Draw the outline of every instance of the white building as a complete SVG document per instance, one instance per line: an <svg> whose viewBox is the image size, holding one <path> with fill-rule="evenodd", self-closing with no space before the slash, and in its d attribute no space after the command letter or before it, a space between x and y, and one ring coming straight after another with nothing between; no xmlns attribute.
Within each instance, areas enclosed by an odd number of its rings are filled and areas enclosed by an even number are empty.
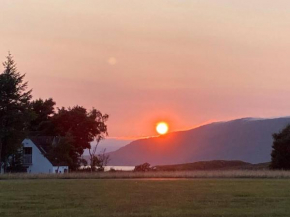
<svg viewBox="0 0 290 217"><path fill-rule="evenodd" d="M64 164L56 164L53 160L46 157L50 147L60 141L60 138L54 137L31 137L31 138L23 140L22 145L23 143L23 165L27 168L27 172L30 173L64 173L68 172L68 166Z"/></svg>

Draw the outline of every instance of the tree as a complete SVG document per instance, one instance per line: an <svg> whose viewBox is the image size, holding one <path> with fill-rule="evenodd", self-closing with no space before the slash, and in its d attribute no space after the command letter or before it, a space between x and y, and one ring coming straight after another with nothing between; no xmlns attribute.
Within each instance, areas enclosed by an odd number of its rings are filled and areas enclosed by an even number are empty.
<svg viewBox="0 0 290 217"><path fill-rule="evenodd" d="M98 163L98 168L100 171L104 171L104 167L107 166L108 162L109 164L110 159L110 155L106 153L106 149L103 149L98 156L99 164Z"/></svg>
<svg viewBox="0 0 290 217"><path fill-rule="evenodd" d="M135 166L134 170L132 171L137 172L144 172L153 170L153 168L151 168L149 163L145 163L140 165Z"/></svg>
<svg viewBox="0 0 290 217"><path fill-rule="evenodd" d="M70 154L72 151L73 147L72 145L74 141L72 137L68 132L65 137L55 137L52 146L46 156L50 161L54 163L55 166L58 166L57 173L59 169L59 166L67 165L71 165L73 164L73 160L70 155Z"/></svg>
<svg viewBox="0 0 290 217"><path fill-rule="evenodd" d="M32 101L31 106L34 113L36 117L35 118L31 123L30 126L30 131L35 135L45 135L46 137L46 131L48 126L52 126L50 125L50 121L53 115L55 114L54 107L56 103L54 102L52 98L48 98L50 99L42 100L44 99L39 99Z"/></svg>
<svg viewBox="0 0 290 217"><path fill-rule="evenodd" d="M99 160L96 154L98 145L99 143L99 141L97 141L97 143L94 147L89 149L90 162L90 166L91 172L95 171L96 167L99 163Z"/></svg>
<svg viewBox="0 0 290 217"><path fill-rule="evenodd" d="M107 154L106 153L106 149L103 149L98 155L97 152L98 145L100 141L101 140L98 140L96 145L92 148L89 149L90 162L90 166L91 172L95 171L97 166L99 171L104 171L104 166L106 166L110 160L110 156Z"/></svg>
<svg viewBox="0 0 290 217"><path fill-rule="evenodd" d="M52 148L51 156L54 152L58 158L61 158L61 154L64 154L63 157L68 164L71 170L75 170L83 163L81 159L84 149L91 148L90 142L95 140L100 141L107 135L107 127L105 123L109 116L105 114L103 115L99 110L93 109L89 112L84 108L80 106L76 106L72 108L67 109L63 107L57 109L57 112L54 111L55 102L51 99L45 100L39 99L32 102L32 109L36 116L36 119L31 122L31 135L38 136L44 136L65 137L69 134L71 138L69 141L71 146L67 146L70 159L69 161L64 152L55 153L56 147ZM91 161L97 163L97 157Z"/></svg>
<svg viewBox="0 0 290 217"><path fill-rule="evenodd" d="M272 147L272 151L271 156L272 158L270 166L273 169L280 169L289 170L290 168L290 125L288 125L288 126L281 131L281 132L273 134L273 139L274 139Z"/></svg>
<svg viewBox="0 0 290 217"><path fill-rule="evenodd" d="M15 153L10 156L9 155L8 162L8 167L6 169L7 172L14 172L12 173L19 172L26 172L26 168L23 165L23 149L18 149Z"/></svg>
<svg viewBox="0 0 290 217"><path fill-rule="evenodd" d="M107 126L105 122L109 119L107 114L102 114L99 110L93 109L89 112L84 108L80 106L74 106L76 107L65 109L64 107L59 109L56 114L52 117L51 121L52 125L50 135L64 136L69 132L73 139L70 155L72 162L69 166L72 170L76 170L79 166L81 161L81 157L85 149L90 149L91 147L90 143L95 140L99 141L104 138L107 134Z"/></svg>
<svg viewBox="0 0 290 217"><path fill-rule="evenodd" d="M89 164L88 163L86 159L82 158L80 160L80 164L85 167Z"/></svg>
<svg viewBox="0 0 290 217"><path fill-rule="evenodd" d="M31 90L27 90L27 82L24 82L25 74L20 74L17 70L16 65L10 52L6 60L3 64L4 68L4 72L0 74L0 170L2 165L4 165L4 171L7 166L9 156L13 155L21 147L21 143L27 134L28 127L30 122L33 118L30 105L31 95Z"/></svg>

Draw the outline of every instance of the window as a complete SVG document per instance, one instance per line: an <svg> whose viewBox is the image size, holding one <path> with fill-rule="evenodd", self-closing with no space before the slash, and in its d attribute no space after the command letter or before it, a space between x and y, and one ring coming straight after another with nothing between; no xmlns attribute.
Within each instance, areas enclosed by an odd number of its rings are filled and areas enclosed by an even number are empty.
<svg viewBox="0 0 290 217"><path fill-rule="evenodd" d="M25 147L24 150L24 155L32 155L32 147Z"/></svg>
<svg viewBox="0 0 290 217"><path fill-rule="evenodd" d="M31 165L32 163L32 148L30 147L24 147L23 152L24 153L23 158L23 163L26 165Z"/></svg>

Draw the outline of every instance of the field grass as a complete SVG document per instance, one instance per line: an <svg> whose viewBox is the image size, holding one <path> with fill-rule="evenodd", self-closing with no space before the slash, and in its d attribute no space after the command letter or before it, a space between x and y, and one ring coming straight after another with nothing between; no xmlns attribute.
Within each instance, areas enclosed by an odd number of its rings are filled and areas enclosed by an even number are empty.
<svg viewBox="0 0 290 217"><path fill-rule="evenodd" d="M251 217L268 216L289 216L290 194L290 179L209 179L165 180L167 179L153 180L127 179L128 180L114 179L90 179L76 180L72 179L68 180L60 179L41 179L39 180L4 180L0 181L0 217L10 216L25 217L41 216L46 217L55 217L62 216L66 217L99 216L109 217L146 216L170 216L174 217L181 216L190 216L206 217L213 216L218 217L247 216Z"/></svg>
<svg viewBox="0 0 290 217"><path fill-rule="evenodd" d="M26 174L28 173L20 174L4 174L0 175L0 180L25 179L123 179L146 178L283 178L290 179L290 171L284 171L262 170L229 170L205 171L197 170L195 171L162 171L140 172L106 172L84 173L79 173L57 174Z"/></svg>

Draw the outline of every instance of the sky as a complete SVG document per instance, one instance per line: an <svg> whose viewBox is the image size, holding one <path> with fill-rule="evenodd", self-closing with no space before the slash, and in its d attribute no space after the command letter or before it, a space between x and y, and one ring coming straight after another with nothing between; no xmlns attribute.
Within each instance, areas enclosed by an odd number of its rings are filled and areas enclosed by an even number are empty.
<svg viewBox="0 0 290 217"><path fill-rule="evenodd" d="M9 50L14 57L20 72L25 73L34 98L54 98L58 107L80 105L89 109L93 107L110 115L108 123L109 136L118 139L130 139L156 135L155 124L159 121L169 122L170 131L185 130L210 122L245 117L273 117L290 115L290 2L285 0L257 0L253 1L227 0L121 0L44 0L0 0L0 60L4 61Z"/></svg>

